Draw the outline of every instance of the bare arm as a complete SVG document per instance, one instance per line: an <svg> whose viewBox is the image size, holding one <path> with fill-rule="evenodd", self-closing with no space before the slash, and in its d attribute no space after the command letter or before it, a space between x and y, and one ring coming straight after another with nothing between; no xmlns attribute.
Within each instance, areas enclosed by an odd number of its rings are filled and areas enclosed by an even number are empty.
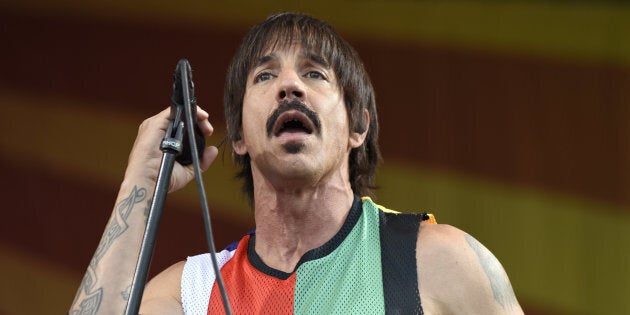
<svg viewBox="0 0 630 315"><path fill-rule="evenodd" d="M494 255L473 237L456 228L446 225L423 225L419 237L417 254L418 264L418 274L421 299L427 314L524 314L516 298L506 272Z"/></svg>
<svg viewBox="0 0 630 315"><path fill-rule="evenodd" d="M152 279L146 286L143 297L141 306L139 313L143 315L154 314L184 314L181 298L181 279L185 261L182 261L175 264L163 271Z"/></svg>
<svg viewBox="0 0 630 315"><path fill-rule="evenodd" d="M521 314L522 311L514 293L513 289L506 273L503 267L495 256L484 246L473 237L467 234L463 234L469 246L475 253L476 258L483 271L483 276L478 270L474 271L481 277L480 281L488 281L492 292L493 304L500 305L501 314Z"/></svg>
<svg viewBox="0 0 630 315"><path fill-rule="evenodd" d="M125 309L143 235L150 203L154 190L162 155L159 145L166 131L170 109L167 109L144 121L141 125L129 159L128 166L111 216L95 253L89 265L68 314L122 314ZM191 166L184 167L176 163L172 175L169 191L174 191L186 185L194 176ZM212 133L212 127L208 121L208 113L198 108L198 122L204 134L209 137ZM209 147L205 151L201 164L202 169L206 170L217 155L217 148Z"/></svg>

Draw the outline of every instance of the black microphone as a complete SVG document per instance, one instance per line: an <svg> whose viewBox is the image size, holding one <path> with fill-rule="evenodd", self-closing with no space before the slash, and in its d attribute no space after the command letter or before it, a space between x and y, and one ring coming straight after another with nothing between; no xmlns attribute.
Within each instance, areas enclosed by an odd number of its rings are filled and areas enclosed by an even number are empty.
<svg viewBox="0 0 630 315"><path fill-rule="evenodd" d="M193 120L195 140L197 147L197 154L201 160L206 143L204 136L196 121L197 115L196 99L194 96L194 84L192 80L192 69L187 59L181 59L178 63L175 70L173 88L173 95L171 99L171 114L170 119L178 122L185 121L184 112L185 114L184 106L190 106ZM182 138L183 148L181 154L177 156L176 161L183 165L188 165L192 164L192 155L189 143L187 130L188 126L185 126L183 132L183 140ZM188 93L183 92L185 88ZM186 80L187 86L184 85ZM186 93L189 97L186 98Z"/></svg>

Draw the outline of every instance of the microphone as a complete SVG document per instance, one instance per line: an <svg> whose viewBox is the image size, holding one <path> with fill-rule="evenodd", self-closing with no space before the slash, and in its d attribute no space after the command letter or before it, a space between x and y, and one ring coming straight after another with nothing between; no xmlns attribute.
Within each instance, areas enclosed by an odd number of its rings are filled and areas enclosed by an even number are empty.
<svg viewBox="0 0 630 315"><path fill-rule="evenodd" d="M184 106L190 106L194 128L194 133L198 157L201 159L206 144L204 136L196 121L197 115L196 99L194 96L194 84L192 80L192 69L187 59L180 59L177 65L174 73L173 94L171 100L171 112L170 119L176 122L185 121L184 112L185 114ZM190 126L184 126L182 142L183 146L181 154L177 156L176 161L183 165L188 165L192 164L192 154L189 142L187 128Z"/></svg>

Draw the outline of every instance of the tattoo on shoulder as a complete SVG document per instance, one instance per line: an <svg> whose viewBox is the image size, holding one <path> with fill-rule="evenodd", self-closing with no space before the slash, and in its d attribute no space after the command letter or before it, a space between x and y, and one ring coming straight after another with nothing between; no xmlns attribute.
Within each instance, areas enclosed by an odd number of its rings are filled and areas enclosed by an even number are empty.
<svg viewBox="0 0 630 315"><path fill-rule="evenodd" d="M511 285L501 265L494 255L488 250L478 241L470 235L465 234L466 241L476 254L486 276L490 283L494 298L504 309L510 309L518 304Z"/></svg>
<svg viewBox="0 0 630 315"><path fill-rule="evenodd" d="M95 314L100 307L103 293L103 288L97 286L99 280L96 273L96 269L100 261L114 242L118 238L128 229L127 219L135 205L144 201L146 197L146 189L134 186L129 195L115 206L115 211L109 221L94 255L88 267L78 291L73 302L69 314Z"/></svg>

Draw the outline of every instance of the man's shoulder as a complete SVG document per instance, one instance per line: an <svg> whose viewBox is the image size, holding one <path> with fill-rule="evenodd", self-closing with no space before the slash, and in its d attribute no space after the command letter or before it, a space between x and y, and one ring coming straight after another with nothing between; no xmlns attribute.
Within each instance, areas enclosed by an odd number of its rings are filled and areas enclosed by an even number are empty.
<svg viewBox="0 0 630 315"><path fill-rule="evenodd" d="M420 226L420 232L418 236L419 243L423 243L423 246L428 246L445 249L451 248L462 242L467 234L463 231L453 226L446 224L440 224L423 221Z"/></svg>
<svg viewBox="0 0 630 315"><path fill-rule="evenodd" d="M418 239L416 255L418 264L418 272L421 296L423 296L423 304L429 308L434 307L433 311L451 311L457 313L482 314L518 314L522 312L515 297L508 278L502 266L496 258L489 250L473 237L460 229L446 224L430 224L422 223Z"/></svg>
<svg viewBox="0 0 630 315"><path fill-rule="evenodd" d="M420 226L420 230L418 235L417 248L417 253L419 257L424 263L435 264L443 264L444 260L450 261L457 260L461 260L468 257L470 253L466 240L469 235L463 231L453 226L446 224L435 224L423 221Z"/></svg>

